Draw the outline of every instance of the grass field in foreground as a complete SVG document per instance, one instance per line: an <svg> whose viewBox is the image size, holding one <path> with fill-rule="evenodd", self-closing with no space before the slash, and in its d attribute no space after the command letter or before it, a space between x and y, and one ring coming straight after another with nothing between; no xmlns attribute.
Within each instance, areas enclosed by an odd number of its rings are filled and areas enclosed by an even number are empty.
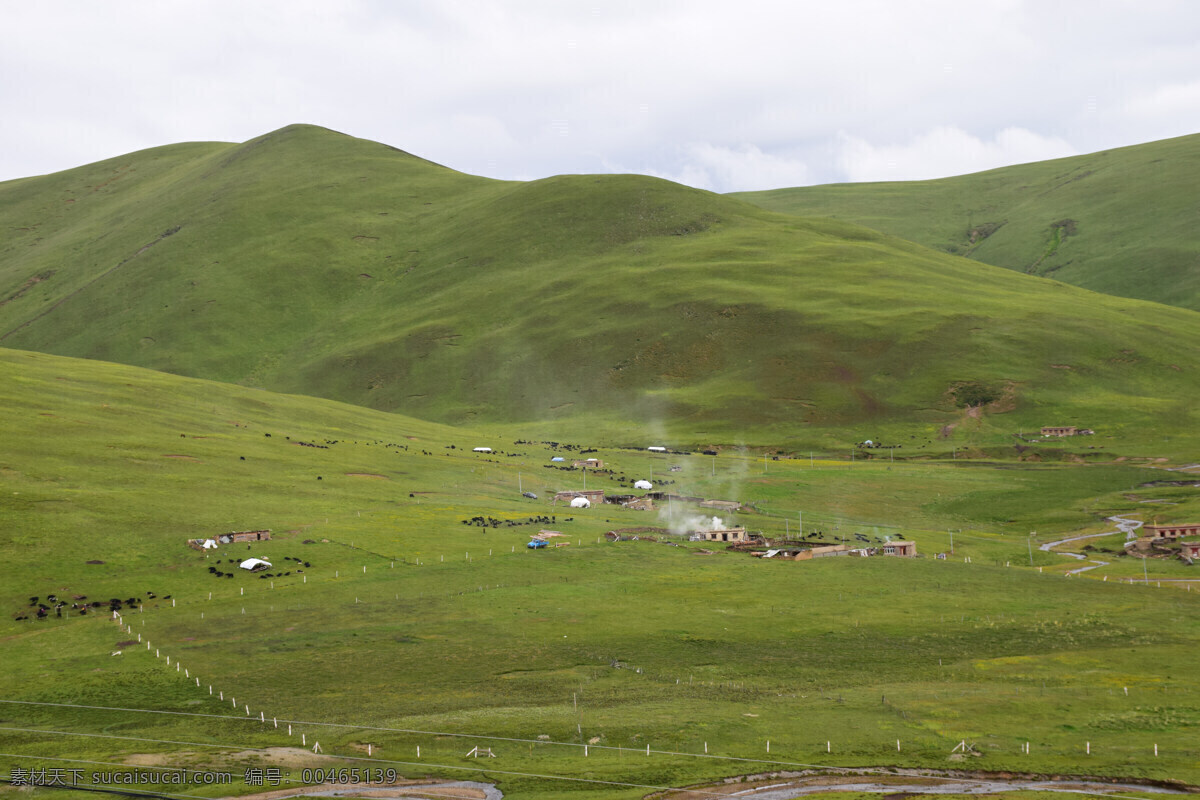
<svg viewBox="0 0 1200 800"><path fill-rule="evenodd" d="M23 764L53 758L235 769L254 764L332 765L329 755L392 759L401 774L473 775L499 783L509 797L638 797L649 789L528 777L551 774L655 787L763 770L768 762L948 767L951 747L967 738L984 754L971 767L1167 778L1198 782L1197 593L1060 576L1066 557L1035 550L1039 542L1104 529L1100 517L1145 509L1166 490L1189 510L1188 488L1141 486L1179 473L1121 464L772 460L728 449L715 458L599 447L613 474L588 473L589 488L616 488L652 474L660 489L754 503L735 519L755 530L913 538L924 555L955 549L949 559L829 559L805 563L770 562L687 543L596 542L609 528L661 524L659 514L607 507L570 511L549 504L547 491L582 487L583 473L546 468L552 455L580 452L425 423L334 403L196 381L126 367L8 351L0 362L4 451L0 465L0 603L6 609L0 699L211 714L205 718L0 703L0 750ZM122 633L102 609L86 617L16 621L32 597L142 598ZM484 529L462 523L477 514L517 522L548 515L573 544L540 553L522 547L540 523ZM273 540L204 555L183 545L186 538L249 528L271 528ZM246 574L230 564L252 554L276 563L270 579ZM327 758L246 749L294 746L320 740ZM1149 575L1168 580L1193 574L1178 563L1151 562ZM247 719L250 714L294 721L294 735ZM463 757L476 744L493 747L499 758L481 763Z"/></svg>

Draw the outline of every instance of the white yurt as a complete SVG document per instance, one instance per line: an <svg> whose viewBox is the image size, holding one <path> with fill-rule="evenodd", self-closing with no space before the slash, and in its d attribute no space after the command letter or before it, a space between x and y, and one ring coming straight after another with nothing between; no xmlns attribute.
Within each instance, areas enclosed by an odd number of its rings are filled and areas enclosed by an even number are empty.
<svg viewBox="0 0 1200 800"><path fill-rule="evenodd" d="M634 488L642 490L649 490L653 488L652 484L648 481L643 479L637 481L633 484Z"/></svg>
<svg viewBox="0 0 1200 800"><path fill-rule="evenodd" d="M570 507L575 508L589 508L591 504L587 498L583 497L574 497L570 503Z"/></svg>
<svg viewBox="0 0 1200 800"><path fill-rule="evenodd" d="M491 447L475 447L472 452L489 453L493 452Z"/></svg>

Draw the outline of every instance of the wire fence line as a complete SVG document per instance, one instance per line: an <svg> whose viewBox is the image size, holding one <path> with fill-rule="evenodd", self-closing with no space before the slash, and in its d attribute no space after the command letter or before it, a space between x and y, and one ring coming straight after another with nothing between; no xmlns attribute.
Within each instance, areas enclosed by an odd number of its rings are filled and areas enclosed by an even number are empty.
<svg viewBox="0 0 1200 800"><path fill-rule="evenodd" d="M609 746L587 746L594 749L617 750L630 755L640 754L701 759L759 765L777 770L799 769L847 775L870 775L886 777L912 777L921 773L922 768L857 767L779 760L660 750L620 748ZM725 793L707 792L696 789L584 778L573 776L439 764L423 760L414 761L368 756L357 756L326 753L326 757L336 760L453 770L562 781L571 781L653 791L686 791L725 797ZM241 751L263 749L252 745L241 743L205 743L126 736L0 726L0 731L8 731L131 741ZM1078 788L1055 787L1055 791L1060 791L1088 796L1105 797L1129 800L1145 800L1135 796L1092 791ZM572 743L551 743L547 741L463 734L463 736L521 743L554 744L583 747ZM981 779L953 776L953 781L978 786L994 785L997 779ZM328 723L310 723L341 728L409 732L404 729L396 729ZM22 756L47 760L77 761L72 759L35 756ZM188 712L162 712L176 713L182 716L197 716ZM75 707L70 704L36 704ZM108 764L112 762L81 762L86 763ZM190 771L185 768L167 767L171 769ZM25 701L0 701L5 702L29 702ZM84 706L82 708L105 708ZM131 709L110 709L126 711ZM220 715L199 715L207 717Z"/></svg>
<svg viewBox="0 0 1200 800"><path fill-rule="evenodd" d="M669 786L544 773L442 764L425 761L412 761L374 757L339 755L328 755L329 758L346 761L419 767L482 774L555 781L660 792L685 792L713 797L728 797L729 793L689 787ZM911 772L877 768L854 768L798 764L791 762L761 761L761 763L810 769L823 769L850 775L871 775L901 777L912 777ZM1076 787L1056 787L1053 791L1093 797L1102 797L1114 800L1146 800L1140 796L1093 791ZM62 758L0 753L0 756L9 755L45 760L106 764L112 762L93 762ZM954 782L983 786L994 785L997 781L956 777ZM219 745L188 743L196 746L243 750L256 748L245 745ZM130 737L100 734L78 734L66 733L65 735L94 736L100 738L126 739ZM181 793L161 796L170 796L191 799L200 797ZM178 743L168 740L137 739L143 741L171 744ZM55 731L38 731L46 733L64 733ZM682 753L678 755L698 755Z"/></svg>
<svg viewBox="0 0 1200 800"><path fill-rule="evenodd" d="M186 800L212 800L212 797L182 793L152 792L144 790L131 789L125 784L92 783L85 784L69 784L54 788L94 790L98 788L110 789L117 793L162 798L182 798ZM29 759L35 761L47 761L84 764L95 766L118 767L130 768L132 765L122 762L110 762L30 754L0 753L0 757ZM193 774L223 774L218 771L159 765L150 766L138 765L136 769L171 771ZM457 800L479 800L477 795L462 795L446 792L444 788L439 787L437 796ZM278 782L283 783L295 784L299 787L312 787L311 783L288 777L279 777ZM396 784L396 788L405 788L414 785L411 780L403 784ZM8 780L13 786L11 772ZM0 776L0 782L7 780Z"/></svg>

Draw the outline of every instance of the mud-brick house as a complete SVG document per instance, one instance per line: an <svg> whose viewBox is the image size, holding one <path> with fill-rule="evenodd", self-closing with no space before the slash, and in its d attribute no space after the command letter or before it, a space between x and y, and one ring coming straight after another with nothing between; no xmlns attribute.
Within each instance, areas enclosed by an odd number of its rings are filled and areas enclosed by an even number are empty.
<svg viewBox="0 0 1200 800"><path fill-rule="evenodd" d="M689 539L696 541L708 541L734 543L745 543L751 540L745 528L740 528L710 530L706 531L695 531L689 533Z"/></svg>
<svg viewBox="0 0 1200 800"><path fill-rule="evenodd" d="M581 497L589 501L592 506L597 506L603 504L605 499L605 494L603 490L581 490L577 491L561 491L556 493L554 500L555 506L559 501L569 503L575 498Z"/></svg>
<svg viewBox="0 0 1200 800"><path fill-rule="evenodd" d="M1043 426L1041 429L1041 436L1072 436L1077 435L1079 429L1075 426Z"/></svg>
<svg viewBox="0 0 1200 800"><path fill-rule="evenodd" d="M1200 523L1176 523L1172 524L1148 524L1143 527L1143 536L1149 538L1157 538L1174 540L1189 536L1200 536Z"/></svg>
<svg viewBox="0 0 1200 800"><path fill-rule="evenodd" d="M603 469L604 463L601 459L593 458L586 459L573 461L573 466L577 468L594 469L592 470Z"/></svg>
<svg viewBox="0 0 1200 800"><path fill-rule="evenodd" d="M621 506L633 510L644 510L651 511L655 509L654 501L647 497L640 498L632 498L620 503Z"/></svg>
<svg viewBox="0 0 1200 800"><path fill-rule="evenodd" d="M741 508L741 503L737 501L718 500L706 499L698 503L698 506L726 511L736 511Z"/></svg>
<svg viewBox="0 0 1200 800"><path fill-rule="evenodd" d="M271 530L255 530L253 531L245 531L231 532L219 535L217 539L221 544L242 543L246 542L265 541L270 539Z"/></svg>
<svg viewBox="0 0 1200 800"><path fill-rule="evenodd" d="M881 555L887 555L903 557L914 557L917 555L916 548L916 543L911 541L893 541L885 543L878 548L877 552Z"/></svg>
<svg viewBox="0 0 1200 800"><path fill-rule="evenodd" d="M802 550L795 556L795 561L808 560L827 557L844 556L849 555L851 549L848 545L842 544L834 545L820 546Z"/></svg>

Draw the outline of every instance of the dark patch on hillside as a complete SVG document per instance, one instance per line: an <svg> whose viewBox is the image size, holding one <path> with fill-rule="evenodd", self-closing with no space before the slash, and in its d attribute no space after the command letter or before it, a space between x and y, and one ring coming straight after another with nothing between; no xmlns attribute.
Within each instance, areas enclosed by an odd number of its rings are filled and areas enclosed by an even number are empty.
<svg viewBox="0 0 1200 800"><path fill-rule="evenodd" d="M959 408L978 407L992 403L1001 398L1001 390L994 386L980 381L965 381L954 386L949 390L949 394L955 406Z"/></svg>
<svg viewBox="0 0 1200 800"><path fill-rule="evenodd" d="M2 307L10 302L19 298L23 295L31 288L39 283L49 279L56 273L56 270L50 269L42 272L30 278L18 289L6 298L0 301L0 307Z"/></svg>
<svg viewBox="0 0 1200 800"><path fill-rule="evenodd" d="M67 301L83 292L126 265L135 258L163 240L182 230L180 225L176 225L166 230L153 240L142 246L138 250L115 265L58 300L33 317L1 335L0 341L25 328L54 311Z"/></svg>

